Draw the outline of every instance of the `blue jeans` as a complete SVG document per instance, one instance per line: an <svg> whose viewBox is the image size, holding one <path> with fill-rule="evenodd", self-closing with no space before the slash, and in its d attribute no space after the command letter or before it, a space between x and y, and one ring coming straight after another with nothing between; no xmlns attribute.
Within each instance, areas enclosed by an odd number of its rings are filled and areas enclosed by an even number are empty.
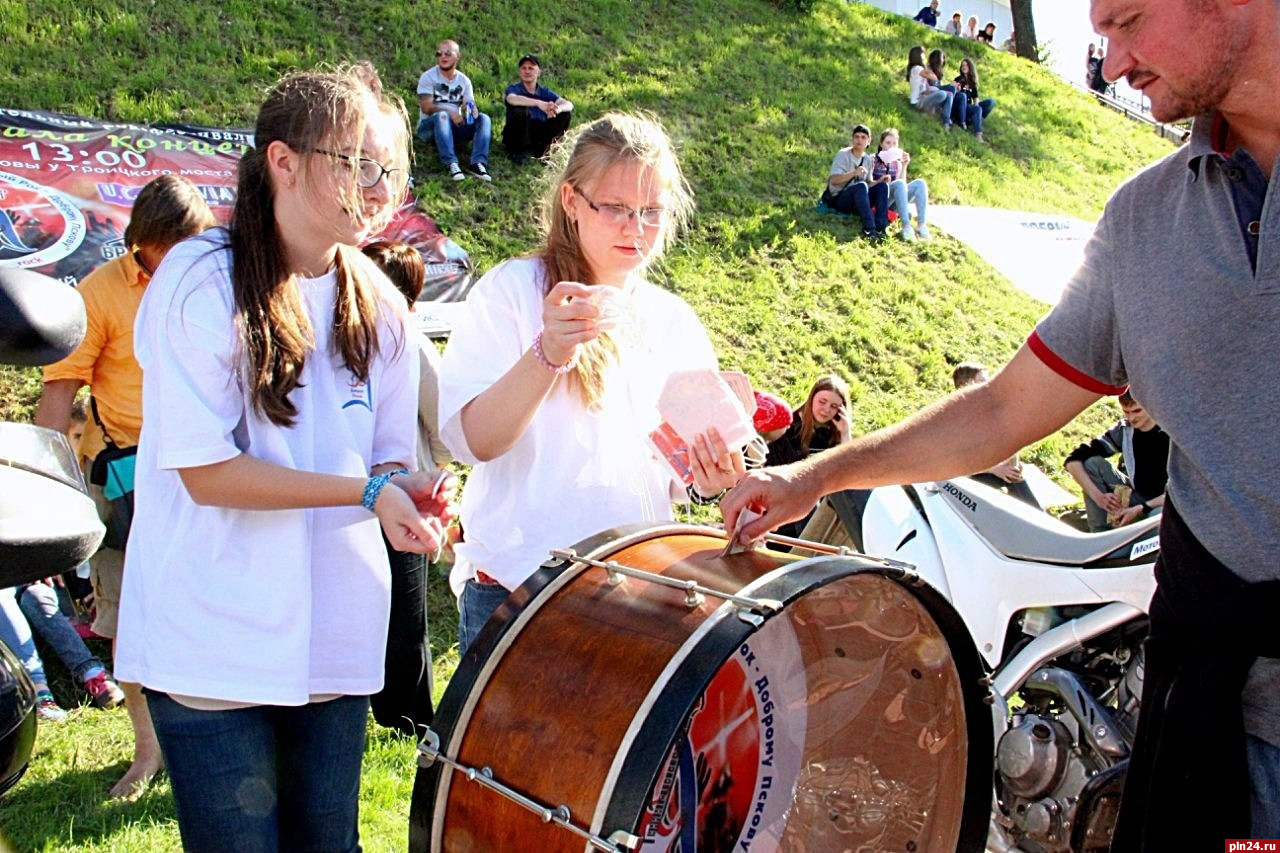
<svg viewBox="0 0 1280 853"><path fill-rule="evenodd" d="M463 654L474 642L484 625L492 615L507 599L509 592L502 584L481 583L473 579L467 581L460 599L459 632L459 655Z"/></svg>
<svg viewBox="0 0 1280 853"><path fill-rule="evenodd" d="M889 207L888 186L882 182L870 186L864 182L855 180L848 183L833 199L828 192L824 194L824 201L841 213L847 215L856 214L861 220L864 230L871 231L882 231L887 228Z"/></svg>
<svg viewBox="0 0 1280 853"><path fill-rule="evenodd" d="M996 101L992 98L985 98L978 102L966 102L964 110L959 108L960 103L959 98L968 96L958 95L953 108L953 119L963 126L968 126L975 134L982 133L983 120L993 111Z"/></svg>
<svg viewBox="0 0 1280 853"><path fill-rule="evenodd" d="M471 142L471 164L487 164L491 140L491 122L488 115L480 112L472 123L453 124L450 112L442 110L420 119L417 129L417 135L423 142L434 141L440 161L446 168L460 160L455 152L456 142Z"/></svg>
<svg viewBox="0 0 1280 853"><path fill-rule="evenodd" d="M916 226L926 223L928 200L928 191L926 182L922 179L916 179L908 183L901 180L892 181L888 186L889 200L889 207L897 212L904 226L911 224L909 203L914 202L916 210Z"/></svg>
<svg viewBox="0 0 1280 853"><path fill-rule="evenodd" d="M1251 837L1257 839L1269 839L1280 838L1280 748L1260 738L1247 734L1246 740L1251 792Z"/></svg>
<svg viewBox="0 0 1280 853"><path fill-rule="evenodd" d="M17 587L0 588L0 640L13 652L38 688L48 689L48 681L31 633L31 629L17 601Z"/></svg>
<svg viewBox="0 0 1280 853"><path fill-rule="evenodd" d="M954 92L951 106L947 115L953 123L963 126L970 112L970 106L967 94L960 92ZM943 87L949 89L952 87Z"/></svg>
<svg viewBox="0 0 1280 853"><path fill-rule="evenodd" d="M19 588L18 603L31 627L57 655L78 682L83 682L87 673L105 668L100 660L94 656L60 608L57 592L53 587L43 583L36 583Z"/></svg>
<svg viewBox="0 0 1280 853"><path fill-rule="evenodd" d="M432 664L428 633L427 592L430 566L425 555L396 551L384 538L391 571L391 606L388 625L388 637L384 655L384 688L369 698L374 718L381 725L397 729L405 734L415 735L417 725L430 725L433 716L432 699Z"/></svg>
<svg viewBox="0 0 1280 853"><path fill-rule="evenodd" d="M182 705L167 694L146 689L149 710L171 780L183 845L186 851L219 851L230 849L251 853L275 851L358 851L358 798L369 701L366 696L345 696L301 706L255 706L236 710L202 711Z"/></svg>
<svg viewBox="0 0 1280 853"><path fill-rule="evenodd" d="M944 126L952 125L952 109L955 93L946 89L935 89L927 91L920 96L919 107L923 111L940 115Z"/></svg>

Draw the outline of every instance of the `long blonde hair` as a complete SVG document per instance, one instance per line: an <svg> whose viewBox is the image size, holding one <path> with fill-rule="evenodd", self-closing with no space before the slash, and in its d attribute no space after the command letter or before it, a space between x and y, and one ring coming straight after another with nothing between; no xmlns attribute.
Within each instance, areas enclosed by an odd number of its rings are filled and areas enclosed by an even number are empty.
<svg viewBox="0 0 1280 853"><path fill-rule="evenodd" d="M370 120L398 118L387 123L399 128L391 149L397 153L394 168L408 168L408 130L403 105L373 92L363 80L346 69L332 72L307 71L288 74L275 85L260 109L255 128L255 147L240 160L237 184L237 197L230 225L233 294L247 359L249 395L254 408L275 425L292 426L298 412L288 396L298 385L308 354L314 347L314 333L286 257L283 239L274 212L276 190L267 166L266 148L272 141L281 141L300 154L312 153L342 132L361 145ZM379 349L376 325L380 303L376 288L368 278L369 268L355 248L340 246L337 251L334 344L346 367L362 381L367 381L373 356ZM355 211L362 208L356 181L358 161L350 160L351 180L340 192L342 206ZM302 180L310 182L310 157L302 157ZM372 224L375 231L385 225L385 220ZM390 204L380 215L390 217Z"/></svg>
<svg viewBox="0 0 1280 853"><path fill-rule="evenodd" d="M569 140L560 142L552 158L565 158L564 167L545 193L541 213L546 242L539 256L543 262L543 294L562 281L591 282L591 272L580 242L577 223L570 218L562 202L561 185L584 189L597 183L611 167L621 164L640 165L642 172L655 176L669 196L667 219L656 238L649 262L658 258L677 232L684 226L693 208L693 199L678 163L670 139L656 118L647 114L610 113L584 126ZM583 403L590 408L603 398L605 374L618 358L618 345L607 332L579 347L577 365L572 375Z"/></svg>

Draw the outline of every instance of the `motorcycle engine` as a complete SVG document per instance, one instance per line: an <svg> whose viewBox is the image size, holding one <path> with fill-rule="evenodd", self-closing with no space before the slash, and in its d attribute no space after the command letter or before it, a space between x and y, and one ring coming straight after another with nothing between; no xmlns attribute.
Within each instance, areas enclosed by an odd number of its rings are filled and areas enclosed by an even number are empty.
<svg viewBox="0 0 1280 853"><path fill-rule="evenodd" d="M996 748L997 822L1019 849L1031 853L1061 853L1108 849L1136 721L1143 669L1142 651L1123 644L1103 656L1090 658L1086 667L1079 659L1037 669L1024 683L1015 700L1021 700Z"/></svg>

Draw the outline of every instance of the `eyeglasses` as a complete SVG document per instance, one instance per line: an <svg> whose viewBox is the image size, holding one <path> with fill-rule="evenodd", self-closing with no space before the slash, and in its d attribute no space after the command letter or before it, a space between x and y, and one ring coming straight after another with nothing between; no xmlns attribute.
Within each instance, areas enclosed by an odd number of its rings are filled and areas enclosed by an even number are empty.
<svg viewBox="0 0 1280 853"><path fill-rule="evenodd" d="M597 205L581 190L575 186L574 191L583 198L591 209L602 217L607 224L617 226L628 224L633 215L643 227L659 227L664 223L669 212L666 208L656 207L649 207L638 209L619 204L605 204Z"/></svg>
<svg viewBox="0 0 1280 853"><path fill-rule="evenodd" d="M438 50L434 53L436 57L449 56L457 55L458 52L453 50Z"/></svg>
<svg viewBox="0 0 1280 853"><path fill-rule="evenodd" d="M390 187L397 189L403 185L407 177L406 170L396 168L388 169L378 162L370 158L364 157L358 157L324 149L314 149L314 153L321 154L339 159L349 164L353 163L357 164L357 184L364 189L374 188L385 176Z"/></svg>

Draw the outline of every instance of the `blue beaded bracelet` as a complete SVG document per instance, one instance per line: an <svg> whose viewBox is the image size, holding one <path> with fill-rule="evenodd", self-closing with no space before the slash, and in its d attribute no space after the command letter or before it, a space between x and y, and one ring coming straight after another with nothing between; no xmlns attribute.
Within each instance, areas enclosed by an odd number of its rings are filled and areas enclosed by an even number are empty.
<svg viewBox="0 0 1280 853"><path fill-rule="evenodd" d="M398 474L409 474L408 468L400 468L392 471L370 477L366 483L362 493L361 505L370 512L374 512L374 507L382 490L392 477Z"/></svg>

